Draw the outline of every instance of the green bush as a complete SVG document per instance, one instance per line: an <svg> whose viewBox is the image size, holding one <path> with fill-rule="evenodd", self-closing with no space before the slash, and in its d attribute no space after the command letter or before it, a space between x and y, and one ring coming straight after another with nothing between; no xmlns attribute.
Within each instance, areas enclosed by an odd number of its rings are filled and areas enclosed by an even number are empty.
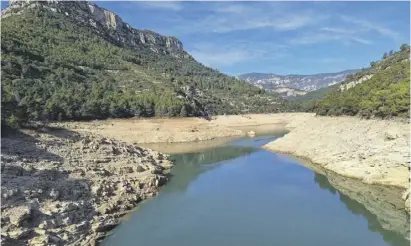
<svg viewBox="0 0 411 246"><path fill-rule="evenodd" d="M385 56L385 59L379 62L374 62L372 68L360 72L356 74L345 83L358 79L367 74L373 74L372 78L350 89L342 91L334 90L325 95L324 98L317 100L313 102L310 109L320 115L359 115L368 118L374 116L382 118L393 117L409 117L410 97L410 75L409 46L403 44L400 51L396 52L390 52L391 56Z"/></svg>

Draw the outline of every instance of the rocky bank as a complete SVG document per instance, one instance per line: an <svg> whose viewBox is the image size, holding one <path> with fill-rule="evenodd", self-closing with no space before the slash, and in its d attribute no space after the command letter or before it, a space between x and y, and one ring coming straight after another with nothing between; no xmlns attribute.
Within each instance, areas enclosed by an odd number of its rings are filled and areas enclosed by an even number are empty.
<svg viewBox="0 0 411 246"><path fill-rule="evenodd" d="M327 169L347 177L356 178L367 184L378 184L398 187L404 190L409 189L401 196L406 202L407 211L409 211L409 202L410 137L410 125L399 121L377 120L363 120L353 117L313 117L300 124L297 124L293 130L282 138L276 140L263 147L267 149L278 152L287 153L308 159L317 164Z"/></svg>
<svg viewBox="0 0 411 246"><path fill-rule="evenodd" d="M45 129L41 132L37 131L14 132L2 137L1 144L2 153L1 160L1 194L2 198L1 211L1 245L93 245L105 237L106 233L120 223L121 217L136 207L139 202L149 197L156 195L160 186L166 182L168 169L173 166L167 155L161 153L88 133L77 133L63 129Z"/></svg>

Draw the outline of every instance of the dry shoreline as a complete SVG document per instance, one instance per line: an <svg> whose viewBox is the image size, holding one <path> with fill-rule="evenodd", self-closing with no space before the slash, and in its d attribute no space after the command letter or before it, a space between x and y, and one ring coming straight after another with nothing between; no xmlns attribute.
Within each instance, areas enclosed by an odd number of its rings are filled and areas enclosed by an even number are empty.
<svg viewBox="0 0 411 246"><path fill-rule="evenodd" d="M280 114L261 114L217 116L210 120L195 118L174 119L116 120L70 123L63 123L65 127L80 132L90 132L119 139L127 142L155 148L156 143L163 143L186 142L190 149L195 149L215 145L223 144L226 140L247 135L247 132L252 131L259 133L288 130L292 131L284 137L268 144L264 148L277 152L290 154L304 158L344 176L360 179L364 183L396 186L406 190L409 186L409 164L410 160L409 141L409 123L398 120L365 120L354 117L318 117L310 113L284 113ZM163 146L160 151L171 151ZM198 141L198 145L189 143ZM214 141L199 142L203 140L212 140Z"/></svg>
<svg viewBox="0 0 411 246"><path fill-rule="evenodd" d="M231 137L244 136L249 129L259 132L283 129L290 119L311 117L305 114L285 115L219 116L210 121L192 118L182 119L118 120L83 122L58 123L42 128L31 130L13 131L2 137L1 173L2 217L1 224L2 228L1 237L2 245L94 245L103 239L107 233L120 223L120 219L138 205L140 201L156 195L159 189L167 180L167 173L173 165L166 154L136 146L134 143L185 142L194 147L209 147L218 144L223 144ZM212 143L204 142L198 146L188 142L215 139Z"/></svg>
<svg viewBox="0 0 411 246"><path fill-rule="evenodd" d="M99 120L88 122L68 122L51 124L54 126L66 128L78 132L89 132L135 144L150 143L194 142L199 141L245 136L248 131L262 132L271 132L277 130L284 130L286 125L295 122L301 122L313 117L313 114L299 113L290 113L288 114L270 114L262 115L258 114L242 115L216 116L209 120L197 118L150 119Z"/></svg>
<svg viewBox="0 0 411 246"><path fill-rule="evenodd" d="M1 238L1 245L94 245L104 238L107 232L111 230L120 223L120 219L138 205L140 201L156 195L159 189L167 180L167 172L173 166L167 155L154 151L96 135L75 133L64 129L47 129L47 131L28 131L14 132L2 138L1 195L2 195Z"/></svg>
<svg viewBox="0 0 411 246"><path fill-rule="evenodd" d="M409 188L409 124L393 121L363 120L350 117L316 117L312 114L304 113L290 113L284 114L217 116L210 120L194 118L174 119L114 120L83 122L68 122L51 124L47 131L24 131L19 135L2 137L2 191L2 245L48 245L52 244L79 245L92 245L105 237L106 233L119 223L121 217L131 211L142 200L156 195L160 186L167 182L167 172L173 166L167 155L151 150L158 143L186 142L184 150L172 150L177 152L189 149L193 151L220 145L233 138L244 136L250 131L260 134L268 132L290 130L285 136L264 146L267 150L299 156L316 164L308 167L317 172L319 168L347 177L352 177L369 184L380 184L386 187L395 186L404 189ZM406 200L405 207L409 209L409 190L399 199ZM160 151L172 152L165 144ZM353 189L346 192L355 193L355 186L349 186ZM134 145L148 146L148 149ZM378 209L378 205L370 209Z"/></svg>
<svg viewBox="0 0 411 246"><path fill-rule="evenodd" d="M297 125L293 130L282 138L276 140L263 147L268 150L288 154L306 159L318 165L345 177L356 178L367 184L378 184L388 186L394 186L406 190L403 195L408 212L409 210L409 165L410 161L409 124L398 121L372 120L364 120L353 117L313 117L301 125Z"/></svg>

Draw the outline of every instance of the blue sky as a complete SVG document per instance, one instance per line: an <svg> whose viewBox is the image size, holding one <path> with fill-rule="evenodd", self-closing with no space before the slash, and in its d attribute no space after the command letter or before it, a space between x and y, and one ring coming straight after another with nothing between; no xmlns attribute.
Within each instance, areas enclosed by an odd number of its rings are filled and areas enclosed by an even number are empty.
<svg viewBox="0 0 411 246"><path fill-rule="evenodd" d="M410 31L410 9L409 2L177 2L98 2L97 4L118 14L133 27L153 30L161 34L175 36L183 42L185 49L199 61L228 74L235 75L250 72L267 72L281 74L307 74L337 71L368 66L370 61L379 59L385 51L397 50L402 43L409 43Z"/></svg>
<svg viewBox="0 0 411 246"><path fill-rule="evenodd" d="M280 74L308 74L339 71L347 69L366 67L371 61L379 59L383 53L392 49L397 51L402 43L409 43L410 33L410 2L404 2L175 2L106 2L100 1L95 3L118 14L126 22L138 29L149 29L164 35L175 36L183 42L184 48L200 62L231 75L253 72L266 72Z"/></svg>

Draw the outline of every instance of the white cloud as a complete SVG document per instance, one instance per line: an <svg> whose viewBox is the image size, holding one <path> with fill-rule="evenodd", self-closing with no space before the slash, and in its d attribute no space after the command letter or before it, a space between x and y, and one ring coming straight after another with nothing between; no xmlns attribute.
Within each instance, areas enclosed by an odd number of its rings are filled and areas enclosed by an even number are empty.
<svg viewBox="0 0 411 246"><path fill-rule="evenodd" d="M384 26L379 23L370 21L365 19L356 18L351 16L341 15L340 18L345 22L356 25L352 27L355 31L356 29L360 32L374 31L380 34L381 35L389 37L397 41L400 37L399 33Z"/></svg>
<svg viewBox="0 0 411 246"><path fill-rule="evenodd" d="M142 2L136 2L140 5L147 8L160 9L165 9L169 10L178 11L183 9L183 6L181 2L175 1L146 1Z"/></svg>
<svg viewBox="0 0 411 246"><path fill-rule="evenodd" d="M364 24L358 25L351 25L354 23L350 23L350 26L344 26L340 25L323 27L319 29L304 33L297 38L290 39L290 43L296 45L303 45L319 43L335 41L345 44L350 44L354 42L366 45L369 45L373 43L370 39L365 38L369 29L364 28Z"/></svg>
<svg viewBox="0 0 411 246"><path fill-rule="evenodd" d="M144 2L145 7L168 9L178 11L167 20L168 25L163 32L176 36L206 35L211 33L237 35L236 31L248 31L260 29L264 29L264 35L270 32L275 33L276 42L282 42L289 45L308 45L320 43L338 43L346 45L356 44L371 45L378 37L388 37L398 40L400 34L375 21L344 15L336 14L338 9L333 5L334 9L329 8L330 4L323 5L311 4L303 8L299 4L275 2L256 3L252 2L245 3L237 2L212 2L191 4L179 2ZM228 65L240 62L255 57L255 52L251 54L238 48L198 47L190 52L199 60L210 65L216 64ZM182 18L183 14L190 12L189 18ZM256 41L253 45L262 47L260 41ZM268 56L261 56L258 58L263 59ZM250 44L250 49L255 50ZM197 15L199 18L192 17ZM247 39L250 37L242 37Z"/></svg>
<svg viewBox="0 0 411 246"><path fill-rule="evenodd" d="M227 66L235 64L249 59L248 58L247 52L241 51L243 50L227 51L222 53L220 52L212 52L214 53L207 52L200 50L195 50L191 52L190 52L194 58L202 63L207 66L214 67Z"/></svg>
<svg viewBox="0 0 411 246"><path fill-rule="evenodd" d="M319 29L322 31L334 33L343 34L351 34L356 32L352 30L352 29L340 27L326 27Z"/></svg>
<svg viewBox="0 0 411 246"><path fill-rule="evenodd" d="M286 52L287 46L282 45L278 45L270 43L262 43L254 44L256 43L238 41L238 42L225 45L209 43L200 43L195 45L194 48L190 49L189 52L195 59L208 66L212 67L231 66L231 65L245 61L257 60L271 60L278 59L282 57L286 56Z"/></svg>
<svg viewBox="0 0 411 246"><path fill-rule="evenodd" d="M314 24L320 20L321 16L317 16L311 13L283 14L283 15L267 13L262 13L259 12L245 17L245 18L239 15L214 16L213 18L206 19L205 25L212 26L212 30L215 32L222 33L243 30L249 30L263 28L269 28L282 31L293 30L297 29Z"/></svg>
<svg viewBox="0 0 411 246"><path fill-rule="evenodd" d="M286 5L277 3L248 3L247 5L239 3L220 3L207 3L203 10L208 13L203 18L194 22L192 21L181 22L179 25L174 27L174 32L187 34L192 33L205 33L209 32L220 33L227 33L235 31L241 31L267 28L278 31L285 31L294 30L314 25L328 17L308 9L294 9L290 8L286 9Z"/></svg>
<svg viewBox="0 0 411 246"><path fill-rule="evenodd" d="M336 41L340 40L341 36L339 35L330 34L320 33L316 33L312 32L314 33L307 33L299 36L299 37L291 39L289 42L294 45L302 45L313 44L331 41Z"/></svg>
<svg viewBox="0 0 411 246"><path fill-rule="evenodd" d="M319 32L307 34L297 39L292 40L292 43L297 44L309 44L332 41L339 41L343 43L348 43L355 42L360 43L365 45L369 45L373 43L372 41L363 36L368 36L371 32L375 32L382 36L385 36L397 40L401 37L397 32L386 27L376 22L351 16L343 15L337 15L338 19L342 21L346 25L331 26L320 28Z"/></svg>
<svg viewBox="0 0 411 246"><path fill-rule="evenodd" d="M322 29L318 32L313 32L305 33L296 38L291 39L289 42L294 45L306 45L320 43L331 42L331 41L344 43L345 44L350 44L354 42L363 44L367 45L372 44L372 41L366 39L355 35L350 33L340 32L330 32L326 31L325 33Z"/></svg>
<svg viewBox="0 0 411 246"><path fill-rule="evenodd" d="M362 38L358 37L350 37L351 40L362 44L369 45L373 43L372 41Z"/></svg>
<svg viewBox="0 0 411 246"><path fill-rule="evenodd" d="M314 57L312 58L303 58L297 59L300 61L298 62L313 63L341 63L346 61L348 60L342 57L324 57L322 58L318 57Z"/></svg>
<svg viewBox="0 0 411 246"><path fill-rule="evenodd" d="M219 7L218 5L215 9L216 12L227 13L232 13L241 14L247 11L248 8L246 6L239 4L231 4L229 5L225 4Z"/></svg>

